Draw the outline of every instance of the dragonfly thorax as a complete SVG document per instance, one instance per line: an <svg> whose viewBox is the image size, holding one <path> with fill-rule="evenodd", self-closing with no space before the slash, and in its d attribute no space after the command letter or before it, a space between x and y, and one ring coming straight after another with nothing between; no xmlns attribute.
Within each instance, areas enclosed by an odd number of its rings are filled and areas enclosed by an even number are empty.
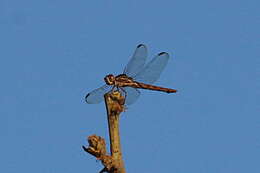
<svg viewBox="0 0 260 173"><path fill-rule="evenodd" d="M115 77L115 76L111 74L107 75L104 79L107 85L115 85L115 80L116 82Z"/></svg>

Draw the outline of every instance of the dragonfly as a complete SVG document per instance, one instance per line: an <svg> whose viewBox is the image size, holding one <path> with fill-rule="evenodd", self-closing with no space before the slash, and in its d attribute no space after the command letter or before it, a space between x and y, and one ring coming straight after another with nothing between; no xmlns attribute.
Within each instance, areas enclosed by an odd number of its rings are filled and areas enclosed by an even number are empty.
<svg viewBox="0 0 260 173"><path fill-rule="evenodd" d="M104 80L106 84L101 87L94 90L86 95L85 101L90 104L96 104L102 102L106 93L114 91L118 91L124 95L125 99L125 104L128 105L133 104L137 100L140 95L139 89L144 89L164 92L167 93L176 93L178 90L152 85L156 81L157 81L168 62L169 58L169 54L165 52L162 52L156 55L150 62L145 65L148 53L147 52L147 47L143 44L139 44L130 60L124 69L123 73L116 76L112 74L105 76Z"/></svg>

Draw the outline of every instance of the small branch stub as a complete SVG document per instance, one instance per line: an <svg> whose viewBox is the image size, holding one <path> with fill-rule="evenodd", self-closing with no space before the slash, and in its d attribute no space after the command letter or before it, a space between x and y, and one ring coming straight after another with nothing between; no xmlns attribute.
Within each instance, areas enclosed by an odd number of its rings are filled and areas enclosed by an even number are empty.
<svg viewBox="0 0 260 173"><path fill-rule="evenodd" d="M94 135L92 135L88 137L88 139L89 147L87 148L83 146L83 149L90 154L94 156L99 160L101 160L101 159L105 154L106 156L106 147L105 140L101 137Z"/></svg>
<svg viewBox="0 0 260 173"><path fill-rule="evenodd" d="M88 137L88 141L89 145L87 149L85 146L82 146L83 150L87 152L95 157L96 157L97 160L101 160L102 163L106 169L104 169L103 170L104 173L104 170L109 170L113 167L113 158L111 156L107 155L106 150L106 145L105 141L102 137L94 135L92 135Z"/></svg>

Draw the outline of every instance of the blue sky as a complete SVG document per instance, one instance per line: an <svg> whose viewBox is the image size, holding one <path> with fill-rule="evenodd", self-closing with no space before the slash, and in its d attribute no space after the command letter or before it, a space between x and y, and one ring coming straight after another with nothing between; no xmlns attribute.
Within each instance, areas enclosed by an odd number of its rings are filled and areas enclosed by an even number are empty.
<svg viewBox="0 0 260 173"><path fill-rule="evenodd" d="M86 144L86 137L92 134L97 134L108 139L106 114L104 103L93 105L86 104L83 99L87 93L104 84L103 77L109 73L120 74L139 43L147 44L150 58L163 50L171 55L167 67L156 84L177 89L179 93L171 95L157 92L143 91L141 97L122 114L121 123L121 136L123 152L127 172L135 172L220 173L259 173L260 147L259 87L260 45L259 32L260 28L259 1L227 0L211 1L201 0L193 1L167 0L155 1L141 0L122 1L117 0L97 1L80 0L74 1L54 0L42 1L28 0L21 1L0 0L0 75L1 79L0 102L1 108L0 129L1 139L0 172L11 173L22 172L33 173L31 172L46 173L97 172L102 169L102 165L80 148Z"/></svg>

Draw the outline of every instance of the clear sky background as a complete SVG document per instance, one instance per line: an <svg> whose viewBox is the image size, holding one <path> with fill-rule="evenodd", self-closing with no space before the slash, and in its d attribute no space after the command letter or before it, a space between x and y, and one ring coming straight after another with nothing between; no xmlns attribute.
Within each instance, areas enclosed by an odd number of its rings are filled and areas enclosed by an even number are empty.
<svg viewBox="0 0 260 173"><path fill-rule="evenodd" d="M260 173L260 111L259 107L260 45L260 27L259 0L225 0L214 1L208 0L185 1L177 0L97 0L93 1L85 0L68 1L64 0L47 0L43 1L27 0L0 0L0 6L0 136L0 172L5 173L91 173L97 172L103 168L100 162L82 150L81 145L87 145L86 137L93 134L103 136L108 141L106 113L104 103L93 105L86 104L84 98L87 93L104 84L103 77L108 73L118 74L122 72L137 45L142 43L147 45L150 59L159 52L165 51L170 54L170 59L165 70L156 84L177 89L178 94L167 94L143 90L141 97L122 114L121 123L121 136L123 152L127 173L156 173L161 172L186 173Z"/></svg>

